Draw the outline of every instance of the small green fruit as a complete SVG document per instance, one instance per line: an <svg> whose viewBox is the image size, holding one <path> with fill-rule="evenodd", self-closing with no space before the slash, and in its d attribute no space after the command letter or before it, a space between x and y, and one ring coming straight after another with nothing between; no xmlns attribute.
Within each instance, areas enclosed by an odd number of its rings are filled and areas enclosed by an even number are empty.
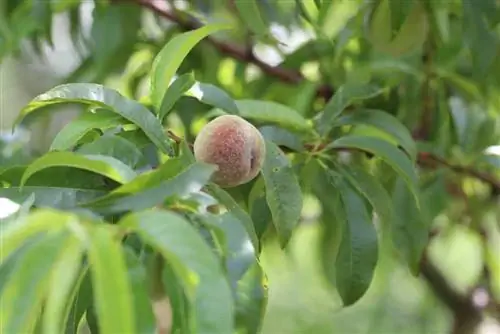
<svg viewBox="0 0 500 334"><path fill-rule="evenodd" d="M231 115L224 115L216 118L205 125L198 135L194 143L194 155L197 161L203 162L216 165L218 169L212 177L212 181L220 186L225 188L237 186L248 182L255 178L261 169L264 161L265 153L265 142L260 132L251 124L239 116Z"/></svg>

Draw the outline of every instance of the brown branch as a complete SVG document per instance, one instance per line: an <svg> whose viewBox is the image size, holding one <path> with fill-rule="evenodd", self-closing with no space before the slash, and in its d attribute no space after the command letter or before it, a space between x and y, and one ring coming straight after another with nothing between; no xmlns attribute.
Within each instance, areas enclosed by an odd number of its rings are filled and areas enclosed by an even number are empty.
<svg viewBox="0 0 500 334"><path fill-rule="evenodd" d="M500 181L492 175L484 172L479 171L471 167L453 164L438 156L425 152L420 152L418 156L418 163L425 166L432 166L440 165L449 169L455 172L475 178L491 186L495 194L500 194Z"/></svg>
<svg viewBox="0 0 500 334"><path fill-rule="evenodd" d="M294 85L298 84L305 80L304 76L299 71L291 69L287 69L281 66L273 66L268 64L255 56L253 52L248 52L247 47L242 47L218 40L210 36L205 39L222 54L242 62L253 64L263 72L269 76L277 78L282 82ZM139 5L152 11L158 15L168 20L176 23L179 27L185 31L195 30L203 25L192 17L185 15L185 13L179 14L172 10L168 10L160 6L161 2L152 0L136 0ZM317 88L316 95L325 99L329 99L333 94L333 89L328 85L323 84Z"/></svg>
<svg viewBox="0 0 500 334"><path fill-rule="evenodd" d="M472 300L472 296L467 295L463 296L452 287L449 284L446 279L434 265L430 261L424 252L420 266L421 274L426 280L430 288L433 292L453 313L455 321L454 322L452 332L454 334L464 334L473 333L477 326L482 321L482 312L481 308L476 306Z"/></svg>

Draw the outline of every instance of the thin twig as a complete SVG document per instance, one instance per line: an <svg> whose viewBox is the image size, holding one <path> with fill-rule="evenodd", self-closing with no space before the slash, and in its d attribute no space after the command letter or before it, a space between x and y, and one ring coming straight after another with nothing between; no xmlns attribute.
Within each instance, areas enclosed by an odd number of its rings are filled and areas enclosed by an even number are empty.
<svg viewBox="0 0 500 334"><path fill-rule="evenodd" d="M437 164L445 167L455 172L475 178L484 182L485 183L490 185L495 193L500 193L500 181L492 175L484 172L479 171L471 167L453 164L444 159L433 154L428 153L424 152L420 152L418 156L418 163L422 165L433 166Z"/></svg>

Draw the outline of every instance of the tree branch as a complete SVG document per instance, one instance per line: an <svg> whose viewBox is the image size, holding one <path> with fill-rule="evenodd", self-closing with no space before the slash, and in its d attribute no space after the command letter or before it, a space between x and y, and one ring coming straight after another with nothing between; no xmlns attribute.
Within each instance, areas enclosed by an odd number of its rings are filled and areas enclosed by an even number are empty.
<svg viewBox="0 0 500 334"><path fill-rule="evenodd" d="M440 165L445 167L457 173L464 174L482 181L483 182L490 185L493 189L494 193L500 194L500 181L492 175L484 172L479 171L471 167L453 164L449 162L442 158L432 154L424 152L420 152L418 156L418 163L425 166L431 166Z"/></svg>

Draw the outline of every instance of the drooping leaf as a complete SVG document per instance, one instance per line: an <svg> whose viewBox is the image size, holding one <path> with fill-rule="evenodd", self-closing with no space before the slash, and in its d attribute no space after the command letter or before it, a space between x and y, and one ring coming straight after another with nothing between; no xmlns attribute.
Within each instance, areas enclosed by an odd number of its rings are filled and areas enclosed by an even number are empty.
<svg viewBox="0 0 500 334"><path fill-rule="evenodd" d="M195 97L197 99L201 102L214 107L219 108L231 114L239 114L238 108L235 102L227 92L216 86L211 84L206 83L196 82L189 90L186 95Z"/></svg>
<svg viewBox="0 0 500 334"><path fill-rule="evenodd" d="M247 233L253 245L254 249L259 250L259 242L256 233L253 221L247 212L235 201L233 197L224 190L215 184L211 183L206 187L211 195L218 200L219 203L225 206L227 210L231 213L241 222Z"/></svg>
<svg viewBox="0 0 500 334"><path fill-rule="evenodd" d="M328 145L329 148L338 149L357 149L371 153L381 158L395 170L398 174L402 176L410 190L414 193L416 203L419 205L418 197L416 193L416 190L418 186L418 178L414 167L411 161L407 156L394 146L388 142L379 138L364 136L349 135L340 138Z"/></svg>
<svg viewBox="0 0 500 334"><path fill-rule="evenodd" d="M119 188L115 191L104 197L83 205L85 207L91 208L97 212L106 213L116 213L130 211L137 211L146 209L162 203L167 198L173 196L181 198L198 191L209 182L212 175L216 170L215 166L203 163L196 163L187 167L180 173L159 183L154 186L140 189L139 191L128 194L124 194L123 189Z"/></svg>
<svg viewBox="0 0 500 334"><path fill-rule="evenodd" d="M224 251L226 255L226 264L229 281L233 292L236 294L238 282L256 260L256 251L253 247L250 239L243 225L232 213L227 212L221 215L204 215L202 218L210 227L219 229L223 234L226 246Z"/></svg>
<svg viewBox="0 0 500 334"><path fill-rule="evenodd" d="M128 278L126 263L124 252L116 233L119 230L107 228L109 226L96 225L89 229L90 239L90 246L88 252L90 266L90 270L98 323L99 331L103 333L130 333L134 332L136 324L136 315L134 312L132 287Z"/></svg>
<svg viewBox="0 0 500 334"><path fill-rule="evenodd" d="M170 307L172 311L172 332L188 332L191 315L194 311L190 307L190 303L186 292L183 287L183 283L181 275L176 275L174 268L170 263L165 261L163 265L162 278L164 289L169 301ZM157 301L162 303L162 300Z"/></svg>
<svg viewBox="0 0 500 334"><path fill-rule="evenodd" d="M261 14L256 0L235 0L234 3L238 11L239 16L243 21L250 31L262 38L267 39L270 35L269 27L264 20Z"/></svg>
<svg viewBox="0 0 500 334"><path fill-rule="evenodd" d="M2 252L0 252L0 263L4 261L8 256L25 243L28 239L41 233L50 231L55 233L62 230L66 225L75 220L75 216L71 214L61 212L51 209L40 209L25 216L21 217L6 227L2 229L2 233L0 233L0 243L2 246Z"/></svg>
<svg viewBox="0 0 500 334"><path fill-rule="evenodd" d="M370 174L363 169L355 166L349 166L351 167L341 169L340 172L352 186L355 189L362 195L363 195L377 213L383 224L390 227L393 221L393 211L391 205L391 200L387 191L376 178L376 177Z"/></svg>
<svg viewBox="0 0 500 334"><path fill-rule="evenodd" d="M404 181L400 177L396 181L392 195L392 204L394 209L395 217L392 231L393 235L393 242L402 259L408 263L409 267L413 274L419 273L419 266L422 254L428 242L429 228L429 223L426 223L428 217L418 208L412 200L412 194L405 185ZM443 195L439 189L431 190L438 196ZM423 206L428 203L421 202ZM438 186L445 186L442 183ZM423 194L419 194L421 199Z"/></svg>
<svg viewBox="0 0 500 334"><path fill-rule="evenodd" d="M372 220L362 199L344 180L340 180L337 184L345 210L346 224L344 228L336 263L336 279L337 289L343 301L345 306L352 305L364 295L372 281L378 258L378 242L377 233L374 227Z"/></svg>
<svg viewBox="0 0 500 334"><path fill-rule="evenodd" d="M92 284L90 274L88 267L84 267L81 272L77 283L73 292L74 294L72 299L73 301L71 308L68 313L65 319L66 321L65 334L77 334L79 325L81 320L85 313L91 306L93 302L93 297Z"/></svg>
<svg viewBox="0 0 500 334"><path fill-rule="evenodd" d="M282 104L270 101L248 100L236 100L235 102L241 117L259 122L273 124L297 132L310 132L311 128L305 118L292 109ZM223 114L222 110L216 109L215 111Z"/></svg>
<svg viewBox="0 0 500 334"><path fill-rule="evenodd" d="M265 139L274 143L279 146L285 146L294 150L300 152L304 150L304 146L298 136L284 129L274 126L262 126L259 130Z"/></svg>
<svg viewBox="0 0 500 334"><path fill-rule="evenodd" d="M157 55L153 63L151 78L151 98L154 106L159 110L165 93L170 82L184 59L195 45L210 34L223 30L231 29L231 26L226 24L209 24L195 30L183 33L176 36L169 41Z"/></svg>
<svg viewBox="0 0 500 334"><path fill-rule="evenodd" d="M398 119L386 112L378 110L368 109L360 109L346 115L341 116L335 123L337 125L360 125L362 124L374 126L388 133L398 140L399 145L404 149L413 160L415 160L417 151L415 143L409 131Z"/></svg>
<svg viewBox="0 0 500 334"><path fill-rule="evenodd" d="M285 247L299 221L302 208L302 192L300 186L291 166L291 163L281 150L273 143L266 141L266 155L263 167L261 171L264 180L266 191L266 199L270 209L273 219L273 223L277 231L281 246Z"/></svg>
<svg viewBox="0 0 500 334"><path fill-rule="evenodd" d="M32 332L36 323L37 316L41 310L43 300L46 295L52 266L60 255L64 248L63 246L68 236L67 232L55 232L48 234L31 244L21 260L16 265L7 284L4 288L0 300L0 315L2 319L0 323L0 331L4 333L25 333ZM36 219L42 219L39 215Z"/></svg>
<svg viewBox="0 0 500 334"><path fill-rule="evenodd" d="M146 107L135 101L126 98L116 91L98 84L73 83L69 84L59 85L43 94L39 95L23 108L15 123L16 126L38 109L58 104L69 103L79 103L94 106L98 106L111 111L121 116L139 127L157 147L167 154L173 154L171 143L164 133L160 122Z"/></svg>
<svg viewBox="0 0 500 334"><path fill-rule="evenodd" d="M131 248L127 247L125 249L125 256L128 273L128 278L131 285L131 290L133 295L134 313L136 316L136 333L154 333L156 328L155 319L150 298L148 293L147 276L146 270L138 257Z"/></svg>
<svg viewBox="0 0 500 334"><path fill-rule="evenodd" d="M85 155L98 155L112 157L122 162L133 169L143 157L143 155L137 146L128 140L120 136L112 135L105 135L89 143L83 145L77 149L77 153Z"/></svg>
<svg viewBox="0 0 500 334"><path fill-rule="evenodd" d="M194 85L195 81L194 74L190 72L189 73L183 74L177 77L167 89L163 97L161 105L158 111L158 117L162 122L172 109L178 99Z"/></svg>
<svg viewBox="0 0 500 334"><path fill-rule="evenodd" d="M24 172L20 185L24 185L29 178L34 174L44 169L54 167L66 166L86 170L105 176L119 183L126 183L133 179L137 174L129 167L122 162L112 157L97 155L82 155L70 152L60 152L54 151L46 154L36 160L28 166Z"/></svg>
<svg viewBox="0 0 500 334"><path fill-rule="evenodd" d="M79 271L81 265L80 263L83 253L83 248L81 242L72 235L64 246L61 258L56 261L50 277L47 298L44 309L43 316L43 329L45 333L63 333L65 329L65 322L67 313L66 309L71 307L71 302L68 302L76 280L78 279Z"/></svg>
<svg viewBox="0 0 500 334"><path fill-rule="evenodd" d="M15 187L4 188L0 188L0 197L6 197L13 201L19 203L34 195L34 204L38 206L55 208L59 209L72 208L77 206L81 203L85 203L96 199L104 195L106 193L101 190L97 190L74 188L69 188L46 186L23 186L25 187L13 186Z"/></svg>
<svg viewBox="0 0 500 334"><path fill-rule="evenodd" d="M232 333L234 329L233 318L234 308L229 285L223 274L222 267L209 247L193 227L184 219L180 216L171 212L156 210L130 213L120 221L119 225L136 232L149 244L161 253L167 260L176 264L175 269L182 279L195 309L195 318L193 331L203 333Z"/></svg>
<svg viewBox="0 0 500 334"><path fill-rule="evenodd" d="M334 125L335 120L338 118L345 108L355 102L371 98L381 94L384 90L383 88L372 84L367 85L347 84L338 88L338 89L326 105L317 123L318 132L322 135L327 135Z"/></svg>
<svg viewBox="0 0 500 334"><path fill-rule="evenodd" d="M238 282L236 304L236 324L237 328L244 331L244 333L259 333L261 329L263 319L266 308L268 297L266 289L263 285L264 279L264 274L262 269L258 263L254 262L252 266L245 274L243 278Z"/></svg>
<svg viewBox="0 0 500 334"><path fill-rule="evenodd" d="M118 114L105 109L96 108L96 110L82 113L79 117L65 125L58 133L54 139L50 147L50 150L59 150L57 151L67 150L76 145L81 138L90 131L94 129L101 129L101 130L118 126L127 122L127 120Z"/></svg>

